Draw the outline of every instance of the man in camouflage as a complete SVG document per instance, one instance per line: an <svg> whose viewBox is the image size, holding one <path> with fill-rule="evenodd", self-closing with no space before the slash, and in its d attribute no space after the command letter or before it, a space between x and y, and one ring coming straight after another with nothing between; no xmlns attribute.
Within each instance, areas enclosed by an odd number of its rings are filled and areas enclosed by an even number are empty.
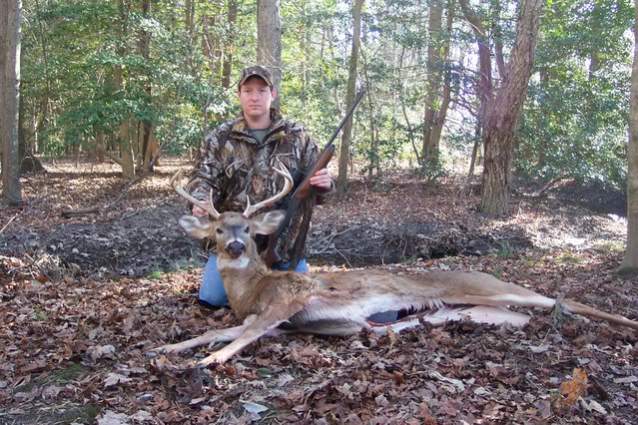
<svg viewBox="0 0 638 425"><path fill-rule="evenodd" d="M243 70L238 87L238 96L242 112L240 117L222 124L206 136L200 149L198 161L188 188L197 199L207 199L212 188L214 204L219 211L243 211L249 198L254 203L274 195L281 186L281 179L272 169L279 161L287 167L297 184L316 159L319 150L301 125L281 117L277 111L271 108L271 103L277 95L270 72L262 66L253 66ZM199 293L200 302L207 305L220 306L228 304L222 280L216 265L216 255L212 252L206 265ZM297 212L278 241L277 249L282 261L272 266L278 269L287 269L292 255L292 245L298 235L304 212L303 206ZM330 192L334 185L326 168L313 175L309 183L320 192ZM306 261L301 259L295 270L303 272L309 270ZM194 205L192 211L194 216L205 216L206 212ZM285 208L285 199L275 206L271 209ZM265 239L256 241L263 251L266 244Z"/></svg>

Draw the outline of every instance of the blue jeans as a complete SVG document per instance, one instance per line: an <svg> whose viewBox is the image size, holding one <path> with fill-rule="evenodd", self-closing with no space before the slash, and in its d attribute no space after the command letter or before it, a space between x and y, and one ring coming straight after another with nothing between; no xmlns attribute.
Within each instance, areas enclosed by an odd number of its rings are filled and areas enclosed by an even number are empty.
<svg viewBox="0 0 638 425"><path fill-rule="evenodd" d="M216 255L210 255L207 263L205 266L202 281L199 292L199 300L202 304L216 307L227 306L228 302L227 295L224 288L222 278L217 268L217 259ZM295 272L309 272L308 264L305 259L301 259L297 265ZM289 262L281 262L273 265L272 270L288 270Z"/></svg>

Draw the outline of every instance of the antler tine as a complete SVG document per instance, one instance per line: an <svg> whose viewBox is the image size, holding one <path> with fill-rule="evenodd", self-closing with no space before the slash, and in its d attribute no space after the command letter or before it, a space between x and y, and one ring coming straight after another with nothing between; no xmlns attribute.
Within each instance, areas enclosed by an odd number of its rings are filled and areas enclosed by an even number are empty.
<svg viewBox="0 0 638 425"><path fill-rule="evenodd" d="M280 192L270 198L251 206L250 199L247 199L247 204L246 208L242 214L244 217L248 218L261 209L265 207L273 204L287 195L293 187L293 179L288 170L280 161L279 166L272 169L278 174L284 177L284 185Z"/></svg>
<svg viewBox="0 0 638 425"><path fill-rule="evenodd" d="M178 170L170 179L170 183L176 192L181 196L193 204L197 206L207 212L213 219L217 220L221 215L214 206L213 199L213 190L211 189L208 202L200 200L196 198L190 194L181 186L177 184L177 180L181 178L182 170Z"/></svg>

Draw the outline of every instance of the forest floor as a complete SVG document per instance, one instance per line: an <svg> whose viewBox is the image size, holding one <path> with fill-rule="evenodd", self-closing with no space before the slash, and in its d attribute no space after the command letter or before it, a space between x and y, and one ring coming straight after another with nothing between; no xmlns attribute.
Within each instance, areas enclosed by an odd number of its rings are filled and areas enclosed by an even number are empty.
<svg viewBox="0 0 638 425"><path fill-rule="evenodd" d="M176 223L185 206L168 185L168 178L184 162L165 160L156 173L133 185L115 207L104 208L126 189L113 166L61 162L44 164L49 172L22 178L26 204L22 208L0 208L0 424L174 424L249 423L367 424L580 423L635 424L638 417L638 337L635 331L570 316L558 321L548 312L533 310L531 323L522 329L460 323L381 336L365 333L345 338L291 335L257 341L224 365L196 371L182 369L178 366L211 350L204 348L173 356L148 359L144 353L151 348L238 323L229 309L208 310L196 301L203 257L198 244L185 236ZM510 216L493 220L477 213L478 194L461 192L462 179L450 177L430 186L406 172L396 172L379 185L353 178L346 199L332 199L316 209L307 252L314 269L373 267L394 271L480 270L548 295L572 298L604 310L638 319L638 280L620 279L614 272L622 258L626 228L621 196L566 182L540 196L532 196L533 188L519 186L512 197ZM101 206L100 213L63 218L62 210Z"/></svg>

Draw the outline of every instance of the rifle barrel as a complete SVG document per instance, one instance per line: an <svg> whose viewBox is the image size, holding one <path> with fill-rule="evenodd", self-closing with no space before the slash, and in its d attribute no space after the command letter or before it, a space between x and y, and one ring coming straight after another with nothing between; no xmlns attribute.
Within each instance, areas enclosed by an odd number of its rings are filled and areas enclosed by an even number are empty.
<svg viewBox="0 0 638 425"><path fill-rule="evenodd" d="M332 144L347 121L352 115L354 111L358 105L361 101L365 93L365 88L362 88L357 94L354 101L352 105L334 132L332 136L326 146L328 146Z"/></svg>

